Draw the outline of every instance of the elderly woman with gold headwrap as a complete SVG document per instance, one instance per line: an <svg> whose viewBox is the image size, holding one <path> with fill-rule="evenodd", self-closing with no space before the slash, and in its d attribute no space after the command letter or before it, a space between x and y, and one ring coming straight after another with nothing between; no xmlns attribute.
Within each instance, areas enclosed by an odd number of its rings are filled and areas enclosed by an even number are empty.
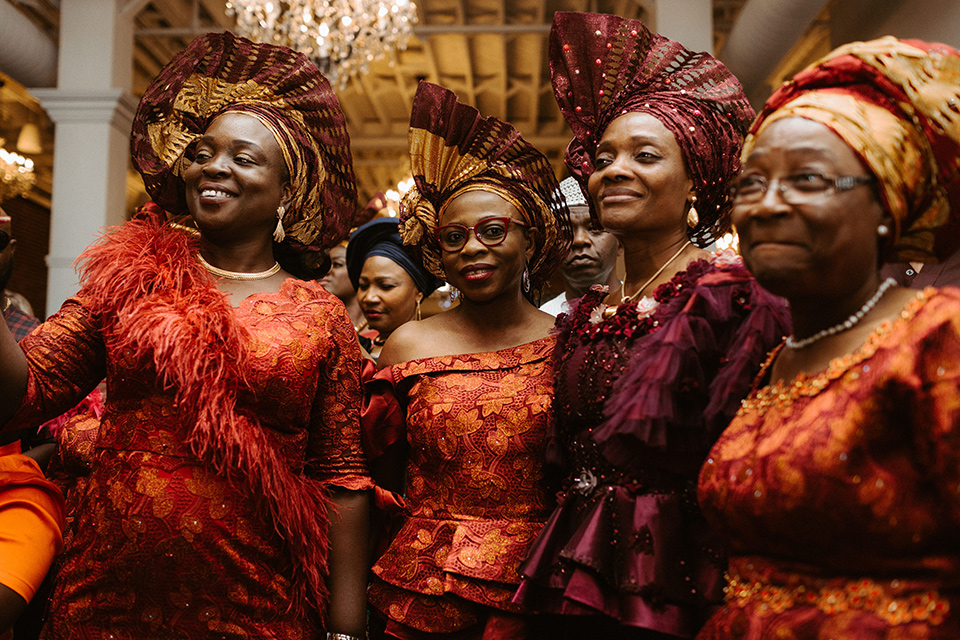
<svg viewBox="0 0 960 640"><path fill-rule="evenodd" d="M710 620L701 639L943 639L960 637L960 293L952 288L915 291L898 287L878 274L884 260L942 260L960 241L960 53L945 45L888 38L842 46L802 72L773 95L754 124L743 152L743 172L733 187L733 216L746 262L763 286L789 300L795 331L770 356L740 412L715 445L700 474L699 497L705 514L730 541L731 554L725 606Z"/></svg>
<svg viewBox="0 0 960 640"><path fill-rule="evenodd" d="M73 405L106 377L108 398L80 508L65 552L46 633L48 638L242 638L319 638L323 630L359 636L364 633L365 545L354 544L366 535L368 475L361 451L358 415L360 356L355 333L341 303L317 284L292 277L290 255L329 248L345 236L354 213L355 189L343 114L328 82L302 54L222 33L200 37L171 61L145 93L133 123L133 159L154 202L141 209L130 222L109 232L82 255L82 290L18 347L4 328L0 333L0 419L9 425L39 422Z"/></svg>
<svg viewBox="0 0 960 640"><path fill-rule="evenodd" d="M393 539L374 565L369 600L382 617L388 636L402 638L523 639L537 632L542 622L509 600L521 578L516 570L551 509L553 499L544 475L543 462L552 396L553 317L534 306L540 290L558 264L571 238L566 208L550 163L509 124L480 114L443 87L422 82L414 99L409 137L414 186L403 198L400 236L420 257L426 269L459 289L459 304L453 310L399 327L388 339L379 359L380 372L367 388L375 396L367 410L395 400L402 409L372 427L370 450L379 455L372 465L377 481L406 496Z"/></svg>

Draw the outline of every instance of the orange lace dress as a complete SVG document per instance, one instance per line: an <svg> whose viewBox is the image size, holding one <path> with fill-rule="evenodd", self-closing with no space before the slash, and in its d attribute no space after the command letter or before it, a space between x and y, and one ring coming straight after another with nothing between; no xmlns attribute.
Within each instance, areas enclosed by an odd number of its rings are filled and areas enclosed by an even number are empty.
<svg viewBox="0 0 960 640"><path fill-rule="evenodd" d="M108 390L105 410L55 590L45 638L317 638L325 612L326 486L333 485L355 490L371 488L359 438L360 354L353 328L341 303L315 283L287 279L277 293L251 295L235 310L211 283L193 256L195 244L157 219L133 220L100 245L81 292L22 343L30 368L27 397L13 422L28 422L59 414L90 392L105 376ZM123 288L136 281L139 291L131 297ZM126 304L139 299L136 313Z"/></svg>
<svg viewBox="0 0 960 640"><path fill-rule="evenodd" d="M380 424L376 435L381 443L407 442L410 448L406 471L406 507L390 546L373 567L375 578L369 592L370 603L389 619L388 632L405 627L422 632L443 633L463 630L485 622L491 611L522 612L521 608L509 602L520 580L518 568L554 506L542 472L553 391L553 373L550 361L556 338L552 336L520 346L495 352L412 360L380 371L370 387L392 395L406 408L406 423Z"/></svg>
<svg viewBox="0 0 960 640"><path fill-rule="evenodd" d="M704 514L730 542L731 553L725 603L697 637L703 640L881 640L941 640L960 638L960 364L960 288L921 291L896 320L878 327L859 350L835 361L821 373L755 389L714 446L699 476L699 496ZM762 381L772 357L757 380Z"/></svg>

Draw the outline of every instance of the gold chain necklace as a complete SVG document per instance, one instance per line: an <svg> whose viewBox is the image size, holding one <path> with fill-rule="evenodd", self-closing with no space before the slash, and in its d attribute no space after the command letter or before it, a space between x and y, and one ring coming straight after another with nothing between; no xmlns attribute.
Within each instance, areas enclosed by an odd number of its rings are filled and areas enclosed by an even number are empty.
<svg viewBox="0 0 960 640"><path fill-rule="evenodd" d="M230 280L241 281L249 281L265 279L279 272L281 268L280 264L277 262L271 267L265 271L249 273L250 272L239 272L222 269L208 263L199 252L196 255L203 267L210 273L216 276Z"/></svg>
<svg viewBox="0 0 960 640"><path fill-rule="evenodd" d="M661 275L668 266L677 259L686 248L691 245L691 241L688 239L672 257L668 260L633 294L629 296L621 295L621 304L626 304L635 300L646 288L648 286Z"/></svg>

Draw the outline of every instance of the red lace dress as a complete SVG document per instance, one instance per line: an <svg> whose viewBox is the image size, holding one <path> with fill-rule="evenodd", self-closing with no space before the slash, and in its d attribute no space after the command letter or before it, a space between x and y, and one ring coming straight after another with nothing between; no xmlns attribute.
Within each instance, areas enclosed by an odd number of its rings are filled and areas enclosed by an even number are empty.
<svg viewBox="0 0 960 640"><path fill-rule="evenodd" d="M785 303L762 290L736 255L726 251L693 263L655 291L654 297L619 306L611 318L603 318L605 290L594 288L558 324L560 332L556 354L556 433L551 452L570 471L566 489L521 571L526 576L514 601L555 613L603 615L624 627L606 633L637 637L638 628L691 638L722 598L723 557L696 505L696 474L712 442L734 415L765 355L784 336L787 318ZM582 619L588 631L599 622Z"/></svg>
<svg viewBox="0 0 960 640"><path fill-rule="evenodd" d="M322 583L325 559L325 485L362 489L371 487L360 445L358 412L360 355L353 328L340 302L315 283L287 280L277 293L250 296L235 310L210 283L194 256L196 244L155 217L126 224L97 249L83 290L22 343L30 368L27 397L13 422L33 423L71 408L105 377L109 394L56 588L45 638L317 638L325 595Z"/></svg>
<svg viewBox="0 0 960 640"><path fill-rule="evenodd" d="M417 631L439 633L458 631L485 624L491 611L521 612L510 600L520 579L517 570L554 504L543 477L544 450L553 392L553 372L549 362L556 338L551 337L496 352L417 359L382 370L368 389L397 398L406 409L405 433L402 420L379 425L375 438L382 444L406 441L409 445L406 479L406 508L389 547L372 568L376 577L369 591L369 601L389 620L388 631L405 637L404 627Z"/></svg>
<svg viewBox="0 0 960 640"><path fill-rule="evenodd" d="M731 554L726 602L697 637L705 639L876 640L942 640L960 638L960 374L960 289L925 290L905 308L900 317L879 327L855 353L833 361L825 371L756 389L716 444L701 471L699 493L705 515L730 541Z"/></svg>

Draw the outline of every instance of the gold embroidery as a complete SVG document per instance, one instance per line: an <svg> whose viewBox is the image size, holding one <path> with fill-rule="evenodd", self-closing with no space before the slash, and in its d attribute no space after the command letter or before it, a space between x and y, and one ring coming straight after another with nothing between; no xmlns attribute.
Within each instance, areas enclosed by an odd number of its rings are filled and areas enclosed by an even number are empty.
<svg viewBox="0 0 960 640"><path fill-rule="evenodd" d="M756 603L756 610L761 614L776 614L797 606L812 606L829 615L837 614L852 610L870 611L893 625L904 624L915 621L923 621L933 625L941 625L950 609L949 602L940 596L936 590L929 590L909 595L896 596L883 585L868 579L847 582L841 587L826 587L815 589L800 585L794 587L775 585L756 580L746 580L735 574L727 574L726 601L741 607Z"/></svg>
<svg viewBox="0 0 960 640"><path fill-rule="evenodd" d="M792 383L778 381L756 391L743 401L737 416L742 415L746 412L764 412L769 408L775 406L781 408L789 406L800 397L809 397L817 395L835 380L843 376L853 367L874 355L882 342L894 331L913 318L936 290L927 288L909 302L896 320L892 322L885 322L876 328L859 349L843 357L832 360L825 370L812 377L801 374L796 377ZM766 374L780 349L773 350L761 370L760 376Z"/></svg>

